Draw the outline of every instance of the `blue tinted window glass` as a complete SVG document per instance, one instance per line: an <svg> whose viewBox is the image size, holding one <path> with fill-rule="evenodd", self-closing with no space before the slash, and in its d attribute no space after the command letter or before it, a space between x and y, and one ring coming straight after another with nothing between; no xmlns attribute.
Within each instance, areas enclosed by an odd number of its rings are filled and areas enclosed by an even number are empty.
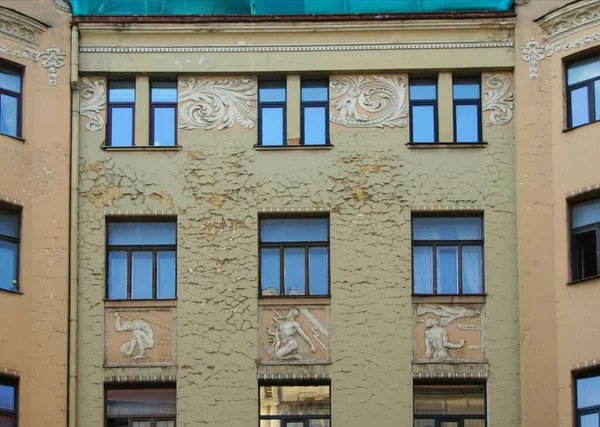
<svg viewBox="0 0 600 427"><path fill-rule="evenodd" d="M304 101L324 101L324 102L328 100L328 92L327 83L315 82L313 83L306 83L302 85L301 94L301 100Z"/></svg>
<svg viewBox="0 0 600 427"><path fill-rule="evenodd" d="M135 82L111 82L109 92L109 102L131 102L131 103L135 102Z"/></svg>
<svg viewBox="0 0 600 427"><path fill-rule="evenodd" d="M412 142L419 143L431 143L435 142L434 106L413 106L412 111Z"/></svg>
<svg viewBox="0 0 600 427"><path fill-rule="evenodd" d="M284 120L283 113L284 111L282 107L263 107L261 110L261 145L269 146L284 145Z"/></svg>
<svg viewBox="0 0 600 427"><path fill-rule="evenodd" d="M176 124L175 107L157 107L153 109L154 117L154 139L153 144L156 146L175 146L175 128Z"/></svg>
<svg viewBox="0 0 600 427"><path fill-rule="evenodd" d="M329 270L328 265L328 248L309 248L309 291L310 295L327 295L328 293Z"/></svg>
<svg viewBox="0 0 600 427"><path fill-rule="evenodd" d="M286 92L285 85L283 84L278 87L259 87L259 102L285 102L286 96Z"/></svg>
<svg viewBox="0 0 600 427"><path fill-rule="evenodd" d="M280 295L280 249L263 248L261 251L261 291L262 295Z"/></svg>
<svg viewBox="0 0 600 427"><path fill-rule="evenodd" d="M15 411L15 390L13 386L5 385L0 385L0 409L11 411Z"/></svg>
<svg viewBox="0 0 600 427"><path fill-rule="evenodd" d="M599 417L598 413L592 413L594 414L590 414L581 416L580 421L580 426L578 427L599 427Z"/></svg>
<svg viewBox="0 0 600 427"><path fill-rule="evenodd" d="M417 81L419 80L410 82L409 92L410 100L435 100L437 95L436 85L435 81Z"/></svg>
<svg viewBox="0 0 600 427"><path fill-rule="evenodd" d="M111 141L110 139L111 146L133 146L133 107L111 107L111 121L110 125L111 133Z"/></svg>
<svg viewBox="0 0 600 427"><path fill-rule="evenodd" d="M157 251L157 298L162 299L174 299L176 295L176 251Z"/></svg>
<svg viewBox="0 0 600 427"><path fill-rule="evenodd" d="M458 251L457 247L437 247L437 278L438 294L458 294Z"/></svg>
<svg viewBox="0 0 600 427"><path fill-rule="evenodd" d="M21 78L20 74L6 70L2 70L0 73L0 88L4 89L18 93L21 93Z"/></svg>
<svg viewBox="0 0 600 427"><path fill-rule="evenodd" d="M570 85L600 76L600 57L596 57L592 58L589 58L572 64L568 67L567 72L567 76L568 84Z"/></svg>
<svg viewBox="0 0 600 427"><path fill-rule="evenodd" d="M153 256L152 252L147 251L143 252L132 252L132 299L150 299L153 297L152 292L153 264Z"/></svg>
<svg viewBox="0 0 600 427"><path fill-rule="evenodd" d="M453 83L453 95L454 99L458 100L465 99L479 99L481 95L480 85L478 79L459 79Z"/></svg>
<svg viewBox="0 0 600 427"><path fill-rule="evenodd" d="M593 406L600 405L600 376L593 377L577 379L577 408L579 409Z"/></svg>
<svg viewBox="0 0 600 427"><path fill-rule="evenodd" d="M176 242L176 223L172 222L160 222L156 223L146 222L114 222L109 224L109 245L174 245Z"/></svg>
<svg viewBox="0 0 600 427"><path fill-rule="evenodd" d="M305 253L304 248L292 248L288 249L284 249L284 287L285 295L301 295L305 294Z"/></svg>
<svg viewBox="0 0 600 427"><path fill-rule="evenodd" d="M482 240L482 218L452 218L432 217L430 218L413 218L413 240Z"/></svg>
<svg viewBox="0 0 600 427"><path fill-rule="evenodd" d="M314 219L283 219L261 220L261 241L266 242L281 242L310 241L327 241L328 221L326 218L316 218Z"/></svg>
<svg viewBox="0 0 600 427"><path fill-rule="evenodd" d="M575 228L600 222L600 199L595 201L578 204L573 206L572 213L572 228Z"/></svg>
<svg viewBox="0 0 600 427"><path fill-rule="evenodd" d="M326 112L326 107L304 107L304 116L303 143L306 145L323 145L327 144L326 135L326 127L327 123Z"/></svg>
<svg viewBox="0 0 600 427"><path fill-rule="evenodd" d="M573 127L583 125L589 123L589 110L588 87L583 87L578 89L571 91L571 98L570 102L571 114L571 126Z"/></svg>
<svg viewBox="0 0 600 427"><path fill-rule="evenodd" d="M177 90L176 83L153 83L151 91L151 102L164 102L173 103L177 102Z"/></svg>
<svg viewBox="0 0 600 427"><path fill-rule="evenodd" d="M108 268L108 299L127 299L127 252L123 251L112 251L109 253Z"/></svg>
<svg viewBox="0 0 600 427"><path fill-rule="evenodd" d="M594 87L595 107L595 120L600 120L600 80L599 80L594 83Z"/></svg>
<svg viewBox="0 0 600 427"><path fill-rule="evenodd" d="M413 270L414 294L433 294L433 248L431 247L417 246L413 248Z"/></svg>
<svg viewBox="0 0 600 427"><path fill-rule="evenodd" d="M0 211L0 234L3 235L12 237L17 238L19 237L19 217L17 213L6 212Z"/></svg>
<svg viewBox="0 0 600 427"><path fill-rule="evenodd" d="M464 246L462 249L462 290L463 294L483 294L483 267L482 246Z"/></svg>
<svg viewBox="0 0 600 427"><path fill-rule="evenodd" d="M0 288L5 290L16 291L18 290L17 276L18 270L17 258L18 252L18 245L10 242L0 241Z"/></svg>
<svg viewBox="0 0 600 427"><path fill-rule="evenodd" d="M477 105L456 105L455 111L456 117L455 116L456 134L456 142L479 142L479 134L478 130L479 126L478 107Z"/></svg>
<svg viewBox="0 0 600 427"><path fill-rule="evenodd" d="M0 132L7 135L18 136L18 102L17 98L4 94L0 96Z"/></svg>

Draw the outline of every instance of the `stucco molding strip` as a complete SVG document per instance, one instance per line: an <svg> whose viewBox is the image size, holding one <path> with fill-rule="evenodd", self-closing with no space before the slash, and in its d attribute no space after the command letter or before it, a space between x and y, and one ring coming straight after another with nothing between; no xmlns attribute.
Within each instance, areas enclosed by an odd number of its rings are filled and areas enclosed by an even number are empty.
<svg viewBox="0 0 600 427"><path fill-rule="evenodd" d="M545 39L551 41L564 37L591 27L600 24L600 0L587 0L572 3L565 6L546 15L537 21L541 28L545 30L546 34Z"/></svg>
<svg viewBox="0 0 600 427"><path fill-rule="evenodd" d="M81 80L81 84L80 95L82 99L80 107L80 114L88 118L85 127L88 131L101 131L104 127L105 121L101 113L106 108L106 86L105 79L101 78L92 79L84 76Z"/></svg>
<svg viewBox="0 0 600 427"><path fill-rule="evenodd" d="M582 195L583 194L590 192L595 192L599 190L600 190L600 184L594 184L596 185L591 185L574 190L571 191L567 193L567 198L570 198Z"/></svg>
<svg viewBox="0 0 600 427"><path fill-rule="evenodd" d="M0 202L4 202L15 206L22 207L24 206L24 203L22 201L12 198L5 196L0 194Z"/></svg>
<svg viewBox="0 0 600 427"><path fill-rule="evenodd" d="M6 376L18 379L19 377L20 379L20 373L17 371L12 369L0 367L0 374Z"/></svg>
<svg viewBox="0 0 600 427"><path fill-rule="evenodd" d="M25 49L21 51L9 49L1 44L0 47L0 54L17 58L22 59L30 60L36 63L41 60L43 67L48 71L49 75L48 85L52 86L56 86L58 83L57 79L60 68L64 67L65 63L66 54L54 45L43 51L40 51L32 49Z"/></svg>
<svg viewBox="0 0 600 427"><path fill-rule="evenodd" d="M453 380L474 379L488 379L488 373L486 372L428 372L413 372L413 379L449 379Z"/></svg>
<svg viewBox="0 0 600 427"><path fill-rule="evenodd" d="M105 384L116 383L169 383L176 382L178 376L170 375L162 375L158 376L111 376L103 378Z"/></svg>
<svg viewBox="0 0 600 427"><path fill-rule="evenodd" d="M600 366L600 359L593 359L595 360L590 360L582 362L576 364L571 366L571 371L574 372L585 370L592 368L594 368Z"/></svg>
<svg viewBox="0 0 600 427"><path fill-rule="evenodd" d="M457 211L484 212L484 206L470 205L433 205L431 206L420 206L412 207L411 210L413 212L448 212Z"/></svg>
<svg viewBox="0 0 600 427"><path fill-rule="evenodd" d="M170 210L166 211L159 211L141 210L137 211L135 210L131 211L127 210L123 211L119 210L115 211L114 209L110 211L105 211L105 216L176 216L176 212Z"/></svg>
<svg viewBox="0 0 600 427"><path fill-rule="evenodd" d="M511 91L511 81L508 76L500 74L496 74L486 77L485 82L486 88L484 92L483 111L491 111L489 118L485 123L487 127L494 125L498 126L507 124L513 119L514 97Z"/></svg>
<svg viewBox="0 0 600 427"><path fill-rule="evenodd" d="M0 35L30 47L34 48L39 46L39 35L46 31L50 27L46 24L34 19L6 8L0 7Z"/></svg>
<svg viewBox="0 0 600 427"><path fill-rule="evenodd" d="M279 207L277 208L259 208L258 211L259 214L281 213L285 214L304 213L330 213L330 209L326 207L313 207L307 208L285 207Z"/></svg>
<svg viewBox="0 0 600 427"><path fill-rule="evenodd" d="M258 380L268 381L291 380L331 380L331 373L296 373L288 374L290 373L282 374L264 374L258 373Z"/></svg>
<svg viewBox="0 0 600 427"><path fill-rule="evenodd" d="M485 48L514 48L514 41L484 42L474 42L432 42L388 44L371 44L365 45L361 44L349 45L340 44L330 45L263 46L230 46L196 47L168 46L159 47L153 46L127 47L103 46L80 46L80 53L136 54L141 53L231 53L254 52L304 52L327 51L353 51L376 50L410 50L433 49L462 49Z"/></svg>

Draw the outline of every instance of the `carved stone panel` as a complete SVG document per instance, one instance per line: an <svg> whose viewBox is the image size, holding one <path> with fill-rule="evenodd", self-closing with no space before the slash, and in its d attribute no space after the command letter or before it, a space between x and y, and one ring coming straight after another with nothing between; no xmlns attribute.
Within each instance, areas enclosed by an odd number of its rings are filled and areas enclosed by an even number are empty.
<svg viewBox="0 0 600 427"><path fill-rule="evenodd" d="M414 362L421 363L473 363L486 361L485 306L480 304L414 304L413 323Z"/></svg>
<svg viewBox="0 0 600 427"><path fill-rule="evenodd" d="M330 359L330 345L329 306L261 306L259 312L259 361L264 364L313 364L328 363Z"/></svg>
<svg viewBox="0 0 600 427"><path fill-rule="evenodd" d="M80 114L84 122L84 127L89 131L99 131L103 129L105 125L107 94L106 87L107 85L105 77L83 77L80 81L80 95L81 99L80 110Z"/></svg>
<svg viewBox="0 0 600 427"><path fill-rule="evenodd" d="M485 126L499 126L507 124L512 120L514 104L514 99L511 80L509 76L504 74L484 74L482 77L483 83L484 97L482 107L484 112L489 112L487 119L484 115Z"/></svg>
<svg viewBox="0 0 600 427"><path fill-rule="evenodd" d="M145 308L108 308L105 312L105 366L170 366L175 364L176 346L176 314L173 308L149 307Z"/></svg>

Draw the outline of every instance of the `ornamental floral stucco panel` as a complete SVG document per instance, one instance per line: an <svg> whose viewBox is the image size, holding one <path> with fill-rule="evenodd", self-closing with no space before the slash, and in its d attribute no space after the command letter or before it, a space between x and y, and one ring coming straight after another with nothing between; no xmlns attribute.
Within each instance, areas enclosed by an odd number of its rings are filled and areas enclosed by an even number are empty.
<svg viewBox="0 0 600 427"><path fill-rule="evenodd" d="M487 126L508 124L513 118L514 98L511 79L508 75L502 74L485 74L482 76L484 96L482 107L484 112L489 112L487 119L484 116L485 125Z"/></svg>
<svg viewBox="0 0 600 427"><path fill-rule="evenodd" d="M323 306L261 306L259 313L259 360L264 364L313 364L326 363L330 361L329 307Z"/></svg>
<svg viewBox="0 0 600 427"><path fill-rule="evenodd" d="M486 360L485 337L485 306L477 304L448 305L434 304L414 304L414 361L421 363L465 363L482 362Z"/></svg>
<svg viewBox="0 0 600 427"><path fill-rule="evenodd" d="M21 59L30 60L36 63L40 61L43 67L48 71L49 77L48 82L49 86L55 86L58 84L58 80L59 69L65 66L66 53L53 45L42 52L34 49L14 50L8 48L0 44L0 55L4 55Z"/></svg>
<svg viewBox="0 0 600 427"><path fill-rule="evenodd" d="M400 75L358 75L356 76L333 76L330 81L330 121L336 124L347 127L366 128L372 127L385 128L406 127L408 123L408 114L409 110L407 97L408 85L406 76Z"/></svg>
<svg viewBox="0 0 600 427"><path fill-rule="evenodd" d="M89 131L99 131L103 129L105 124L105 110L107 98L106 89L106 78L102 77L83 77L80 81L80 94L81 98L80 113L84 122L84 127Z"/></svg>

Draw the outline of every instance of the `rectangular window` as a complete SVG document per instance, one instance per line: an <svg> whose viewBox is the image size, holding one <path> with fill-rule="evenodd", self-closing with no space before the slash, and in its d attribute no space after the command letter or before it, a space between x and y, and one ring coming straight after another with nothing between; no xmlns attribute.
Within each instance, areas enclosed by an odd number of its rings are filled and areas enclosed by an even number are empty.
<svg viewBox="0 0 600 427"><path fill-rule="evenodd" d="M303 81L301 85L301 111L302 133L301 143L304 145L329 145L329 106L328 81Z"/></svg>
<svg viewBox="0 0 600 427"><path fill-rule="evenodd" d="M480 142L482 138L481 133L481 90L479 78L453 78L453 97L454 119L454 138L455 142L464 143L471 143Z"/></svg>
<svg viewBox="0 0 600 427"><path fill-rule="evenodd" d="M150 144L156 146L177 146L177 105L178 95L176 82L153 82L151 86L151 139Z"/></svg>
<svg viewBox="0 0 600 427"><path fill-rule="evenodd" d="M600 376L596 375L586 375L575 379L576 383L576 399L577 427L600 427Z"/></svg>
<svg viewBox="0 0 600 427"><path fill-rule="evenodd" d="M16 137L22 137L22 72L15 69L4 66L0 66L0 133Z"/></svg>
<svg viewBox="0 0 600 427"><path fill-rule="evenodd" d="M414 401L414 427L486 427L486 410L485 385L477 385L414 385L413 395Z"/></svg>
<svg viewBox="0 0 600 427"><path fill-rule="evenodd" d="M259 113L259 138L258 145L267 146L281 146L286 145L286 81L267 81L259 83L259 103L258 107Z"/></svg>
<svg viewBox="0 0 600 427"><path fill-rule="evenodd" d="M329 218L297 218L279 219L260 219L260 296L329 296Z"/></svg>
<svg viewBox="0 0 600 427"><path fill-rule="evenodd" d="M595 121L600 120L600 108L596 108L600 103L600 57L594 57L571 63L567 67L567 125L569 128L584 125Z"/></svg>
<svg viewBox="0 0 600 427"><path fill-rule="evenodd" d="M159 222L136 222L114 221L108 222L107 251L107 299L176 299L176 221Z"/></svg>
<svg viewBox="0 0 600 427"><path fill-rule="evenodd" d="M107 427L175 427L176 423L176 391L175 387L158 387L154 388L138 389L133 388L107 389L105 393L106 405L106 415Z"/></svg>
<svg viewBox="0 0 600 427"><path fill-rule="evenodd" d="M435 79L411 79L409 91L410 105L410 137L412 143L433 143L438 141L438 118L437 95L437 83Z"/></svg>
<svg viewBox="0 0 600 427"><path fill-rule="evenodd" d="M19 264L20 225L20 213L8 210L0 209L0 289L16 292L19 290L18 282Z"/></svg>
<svg viewBox="0 0 600 427"><path fill-rule="evenodd" d="M0 377L0 426L5 427L17 427L18 403L18 380L4 377Z"/></svg>
<svg viewBox="0 0 600 427"><path fill-rule="evenodd" d="M330 385L283 386L279 385L260 386L260 427L330 427Z"/></svg>
<svg viewBox="0 0 600 427"><path fill-rule="evenodd" d="M413 217L412 243L413 249L413 293L417 295L433 295L484 294L483 273L483 223L481 217Z"/></svg>
<svg viewBox="0 0 600 427"><path fill-rule="evenodd" d="M109 83L107 132L108 136L106 145L118 147L134 145L135 88L135 81L111 81Z"/></svg>
<svg viewBox="0 0 600 427"><path fill-rule="evenodd" d="M596 276L600 274L599 265L600 249L599 245L600 227L600 200L590 201L576 204L571 207L571 240L572 262L572 280L574 281Z"/></svg>

